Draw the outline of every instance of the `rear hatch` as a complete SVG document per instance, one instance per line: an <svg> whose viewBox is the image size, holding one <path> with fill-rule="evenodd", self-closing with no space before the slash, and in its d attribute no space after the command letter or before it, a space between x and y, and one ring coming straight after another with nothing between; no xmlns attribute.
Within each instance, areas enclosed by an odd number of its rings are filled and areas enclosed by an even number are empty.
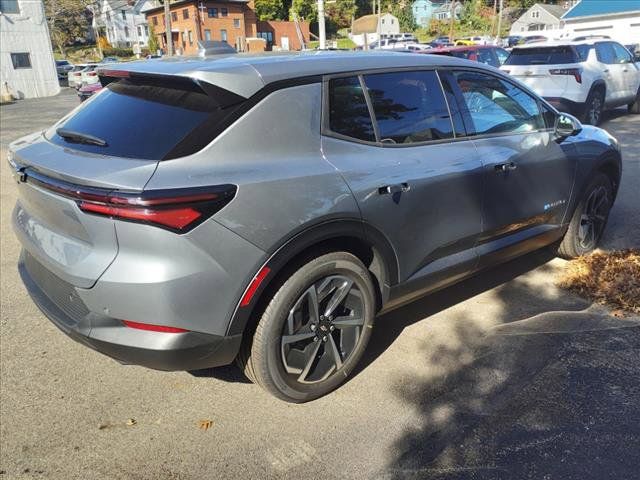
<svg viewBox="0 0 640 480"><path fill-rule="evenodd" d="M114 219L108 216L93 215L80 210L81 200L101 198L119 193L134 194L141 192L153 174L159 161L195 153L211 141L213 128L228 112L212 95L208 95L196 81L185 77L132 75L121 72L122 78L103 77L104 89L45 132L31 135L10 145L10 159L18 184L18 200L13 217L14 229L24 248L43 266L61 279L77 287L91 288L119 252Z"/></svg>
<svg viewBox="0 0 640 480"><path fill-rule="evenodd" d="M501 69L525 84L542 96L547 97L563 97L571 82L575 85L577 78L575 74L581 73L581 59L574 47L570 46L537 46L531 47L514 48Z"/></svg>

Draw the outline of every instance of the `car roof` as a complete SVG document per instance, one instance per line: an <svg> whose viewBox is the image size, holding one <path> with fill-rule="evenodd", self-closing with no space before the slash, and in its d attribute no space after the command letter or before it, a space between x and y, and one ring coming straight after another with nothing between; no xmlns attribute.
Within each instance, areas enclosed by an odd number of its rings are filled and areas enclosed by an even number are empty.
<svg viewBox="0 0 640 480"><path fill-rule="evenodd" d="M104 75L109 76L108 70L113 70L152 74L185 76L212 84L246 98L250 97L267 85L276 82L311 76L335 74L354 71L409 67L434 66L460 66L469 65L468 61L454 57L378 51L355 52L333 51L305 52L219 55L208 57L167 57L154 62L140 61L120 64L101 68Z"/></svg>
<svg viewBox="0 0 640 480"><path fill-rule="evenodd" d="M432 52L436 54L439 52L449 52L462 51L477 50L484 49L501 48L494 45L459 45L461 46L446 47L433 49Z"/></svg>
<svg viewBox="0 0 640 480"><path fill-rule="evenodd" d="M522 49L527 48L553 47L560 46L569 46L588 45L590 46L600 42L609 42L613 40L607 39L599 37L600 38L586 39L577 41L569 40L550 40L542 42L531 43L519 45L515 46L514 48Z"/></svg>

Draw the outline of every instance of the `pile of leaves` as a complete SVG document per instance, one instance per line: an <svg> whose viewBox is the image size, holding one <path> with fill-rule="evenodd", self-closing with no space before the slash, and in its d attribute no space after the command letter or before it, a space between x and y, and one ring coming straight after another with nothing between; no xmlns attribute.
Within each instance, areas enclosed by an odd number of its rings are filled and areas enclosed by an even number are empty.
<svg viewBox="0 0 640 480"><path fill-rule="evenodd" d="M640 248L610 252L595 252L589 255L570 261L558 283L560 287L570 290L601 304L625 310L633 313L640 314Z"/></svg>

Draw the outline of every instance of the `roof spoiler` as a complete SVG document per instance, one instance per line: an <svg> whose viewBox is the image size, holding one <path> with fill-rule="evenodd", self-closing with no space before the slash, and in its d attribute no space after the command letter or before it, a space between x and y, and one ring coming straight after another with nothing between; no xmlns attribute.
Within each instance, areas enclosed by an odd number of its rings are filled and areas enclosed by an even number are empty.
<svg viewBox="0 0 640 480"><path fill-rule="evenodd" d="M186 76L139 72L124 70L101 68L96 70L103 88L113 82L125 79L134 83L141 83L146 85L170 88L177 88L189 90L197 89L205 93L221 108L228 107L245 101L247 98L202 80Z"/></svg>

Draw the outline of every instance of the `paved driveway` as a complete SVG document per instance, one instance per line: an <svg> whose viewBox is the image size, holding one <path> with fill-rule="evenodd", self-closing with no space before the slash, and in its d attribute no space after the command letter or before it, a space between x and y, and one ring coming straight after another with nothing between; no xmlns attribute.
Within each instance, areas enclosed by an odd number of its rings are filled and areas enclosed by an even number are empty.
<svg viewBox="0 0 640 480"><path fill-rule="evenodd" d="M15 267L19 249L8 224L16 194L4 159L8 141L49 125L76 104L75 98L67 92L58 97L1 106L1 209L0 478L104 479L309 478L524 479L638 479L640 464L640 319L619 319L577 297L558 290L553 279L564 263L543 252L534 253L379 318L368 353L358 374L337 392L307 405L281 403L245 381L232 366L195 375L184 372L163 373L132 366L125 367L66 338L35 308L21 285ZM615 113L603 126L620 139L624 149L624 179L604 241L604 248L640 247L640 117ZM197 427L201 420L213 421L208 430Z"/></svg>

